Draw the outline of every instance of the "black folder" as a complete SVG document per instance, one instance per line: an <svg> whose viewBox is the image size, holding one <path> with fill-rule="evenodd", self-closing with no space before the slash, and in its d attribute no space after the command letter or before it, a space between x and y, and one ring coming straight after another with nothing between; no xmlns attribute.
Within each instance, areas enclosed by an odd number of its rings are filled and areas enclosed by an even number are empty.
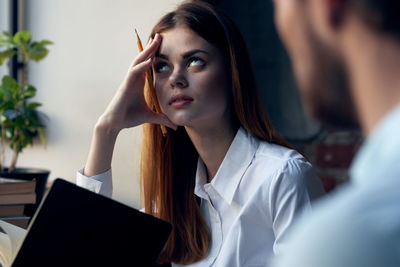
<svg viewBox="0 0 400 267"><path fill-rule="evenodd" d="M58 178L54 182L39 207L29 226L24 240L13 262L11 267L31 266L153 266L164 246L171 232L171 225L166 222L118 202L80 187L74 184Z"/></svg>

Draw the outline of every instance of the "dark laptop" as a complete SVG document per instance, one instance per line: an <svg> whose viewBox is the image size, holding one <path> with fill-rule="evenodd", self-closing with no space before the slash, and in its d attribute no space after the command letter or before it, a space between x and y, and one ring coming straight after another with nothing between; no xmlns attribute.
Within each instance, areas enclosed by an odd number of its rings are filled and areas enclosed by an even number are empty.
<svg viewBox="0 0 400 267"><path fill-rule="evenodd" d="M29 226L26 236L13 262L12 267L29 266L150 266L154 265L170 234L171 228L170 224L113 200L82 188L74 184L61 179L56 179L40 206Z"/></svg>

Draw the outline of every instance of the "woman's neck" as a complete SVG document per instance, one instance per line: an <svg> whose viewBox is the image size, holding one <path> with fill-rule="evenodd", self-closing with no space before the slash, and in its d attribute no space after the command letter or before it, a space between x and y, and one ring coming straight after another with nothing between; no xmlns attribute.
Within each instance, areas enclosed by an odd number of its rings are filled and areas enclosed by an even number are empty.
<svg viewBox="0 0 400 267"><path fill-rule="evenodd" d="M207 169L208 181L211 181L216 174L231 144L236 134L238 127L234 127L232 123L229 122L227 123L218 124L218 127L211 127L199 129L189 127L185 127L185 128L199 155L205 164Z"/></svg>

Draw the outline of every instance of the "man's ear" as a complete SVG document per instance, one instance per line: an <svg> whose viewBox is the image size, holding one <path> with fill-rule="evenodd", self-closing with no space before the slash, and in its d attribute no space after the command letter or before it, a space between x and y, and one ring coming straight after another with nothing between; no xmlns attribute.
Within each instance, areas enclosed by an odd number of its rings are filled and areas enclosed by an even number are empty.
<svg viewBox="0 0 400 267"><path fill-rule="evenodd" d="M329 22L331 26L335 28L340 27L344 20L347 9L349 4L349 0L326 0L328 10Z"/></svg>

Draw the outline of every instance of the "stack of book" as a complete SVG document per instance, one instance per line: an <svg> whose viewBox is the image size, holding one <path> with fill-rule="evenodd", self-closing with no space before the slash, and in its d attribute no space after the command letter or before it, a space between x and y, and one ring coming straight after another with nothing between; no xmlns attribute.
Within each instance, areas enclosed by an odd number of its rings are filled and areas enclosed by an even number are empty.
<svg viewBox="0 0 400 267"><path fill-rule="evenodd" d="M26 229L28 225L30 218L24 214L25 205L30 204L35 204L36 200L35 188L36 184L36 180L23 180L7 178L0 177L0 220L2 220L15 225Z"/></svg>

